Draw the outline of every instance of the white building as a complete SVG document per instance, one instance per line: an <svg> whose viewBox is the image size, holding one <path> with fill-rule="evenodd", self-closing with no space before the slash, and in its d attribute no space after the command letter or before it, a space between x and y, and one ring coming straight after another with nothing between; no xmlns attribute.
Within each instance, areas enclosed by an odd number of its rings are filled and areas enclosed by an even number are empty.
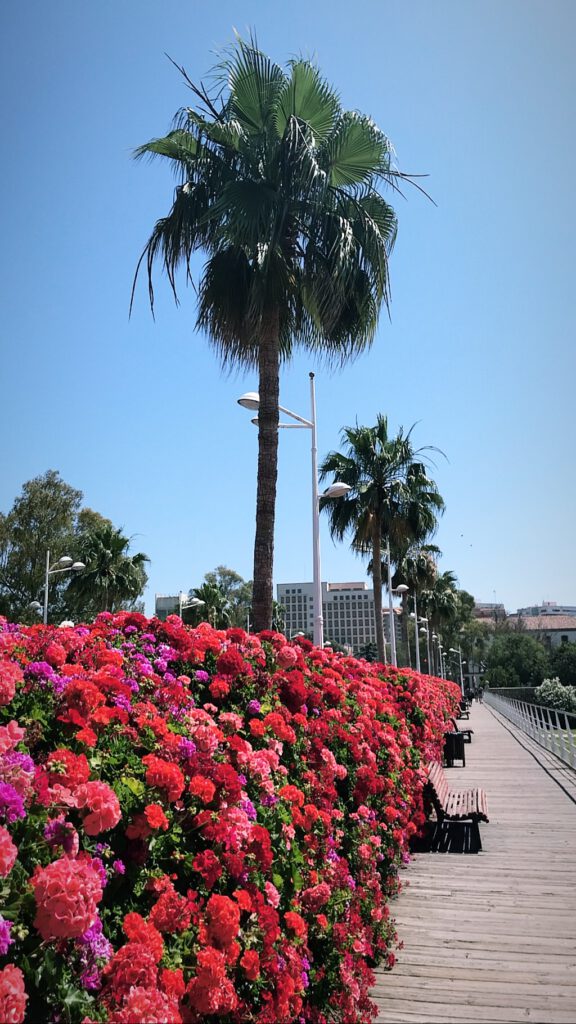
<svg viewBox="0 0 576 1024"><path fill-rule="evenodd" d="M576 606L566 606L560 605L555 602L544 602L539 605L518 609L517 614L519 616L539 617L548 616L576 616Z"/></svg>
<svg viewBox="0 0 576 1024"><path fill-rule="evenodd" d="M370 643L375 644L376 638L373 590L364 582L330 583L322 582L322 603L325 639L357 650ZM313 636L314 623L313 584L306 582L277 584L277 600L285 609L285 633L289 638L299 631ZM389 640L388 608L383 615L385 634ZM399 638L399 625L396 619L396 637Z"/></svg>

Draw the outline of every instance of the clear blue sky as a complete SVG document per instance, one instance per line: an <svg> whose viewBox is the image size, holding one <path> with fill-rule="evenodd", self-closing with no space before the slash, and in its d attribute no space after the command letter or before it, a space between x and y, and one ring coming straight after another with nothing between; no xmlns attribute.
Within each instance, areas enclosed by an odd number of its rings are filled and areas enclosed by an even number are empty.
<svg viewBox="0 0 576 1024"><path fill-rule="evenodd" d="M147 607L153 609L153 594L199 585L205 572L222 562L250 578L252 570L257 435L235 398L257 386L253 375L223 376L205 338L194 333L194 292L183 290L181 307L175 310L165 281L158 279L156 322L151 318L142 281L130 322L127 307L135 263L155 219L169 209L174 185L167 168L134 163L132 148L169 128L172 116L189 96L165 51L199 80L214 62L214 51L231 41L233 29L255 28L261 46L280 63L296 54L314 55L348 107L370 113L393 141L402 170L429 174L426 184L438 207L411 191L397 206L400 232L391 265L393 304L370 353L342 371L330 372L299 355L281 377L281 402L307 416L309 369L316 370L320 455L337 446L342 425L373 422L384 411L394 427L418 422L414 439L446 451L434 474L448 506L437 537L443 562L480 601L502 600L509 609L544 599L576 604L574 525L574 313L576 13L575 0L293 0L289 3L176 0L24 0L0 5L0 36L4 156L2 164L1 451L0 508L8 510L24 481L52 467L84 493L86 503L119 524L152 559ZM311 579L311 517L309 433L292 431L280 436L275 581ZM323 579L365 579L364 565L343 546L336 547L322 528Z"/></svg>

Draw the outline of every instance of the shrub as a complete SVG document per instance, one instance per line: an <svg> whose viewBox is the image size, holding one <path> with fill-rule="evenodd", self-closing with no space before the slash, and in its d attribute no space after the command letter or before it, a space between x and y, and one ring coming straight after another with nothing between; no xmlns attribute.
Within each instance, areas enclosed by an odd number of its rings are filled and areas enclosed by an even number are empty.
<svg viewBox="0 0 576 1024"><path fill-rule="evenodd" d="M0 1006L8 1007L11 1022L34 1021L191 1024L209 1017L260 1024L368 1020L375 1010L368 997L375 962L393 963L395 936L387 901L399 889L397 866L408 857L408 841L423 823L421 764L440 755L445 720L457 705L459 690L454 684L329 653L303 639L292 645L276 632L248 635L238 628L219 633L205 624L190 630L175 616L162 623L132 613L104 614L91 625L72 628L20 627L0 621L0 863L3 915L0 919L0 954L9 961L0 973Z"/></svg>
<svg viewBox="0 0 576 1024"><path fill-rule="evenodd" d="M552 679L545 679L543 683L536 689L534 695L536 700L540 705L564 711L576 713L576 688L572 686L564 686L557 677Z"/></svg>

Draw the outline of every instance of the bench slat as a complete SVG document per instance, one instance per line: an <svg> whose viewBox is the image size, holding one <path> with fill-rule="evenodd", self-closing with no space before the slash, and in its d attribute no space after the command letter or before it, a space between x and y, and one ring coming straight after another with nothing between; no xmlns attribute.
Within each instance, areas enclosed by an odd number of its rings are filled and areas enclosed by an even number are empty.
<svg viewBox="0 0 576 1024"><path fill-rule="evenodd" d="M485 791L479 788L473 789L450 789L442 766L437 762L432 762L429 767L428 776L428 784L436 811L440 820L444 819L456 821L468 820L488 822L487 797Z"/></svg>

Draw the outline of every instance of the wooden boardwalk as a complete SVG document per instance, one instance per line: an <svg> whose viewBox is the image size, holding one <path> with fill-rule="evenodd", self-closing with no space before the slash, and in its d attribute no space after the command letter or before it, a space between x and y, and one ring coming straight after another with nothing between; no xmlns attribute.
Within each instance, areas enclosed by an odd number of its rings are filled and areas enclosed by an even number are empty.
<svg viewBox="0 0 576 1024"><path fill-rule="evenodd" d="M445 1024L535 1022L539 1024L576 1024L576 776L484 705L473 705L470 724L474 731L472 744L466 746L466 768L446 769L451 785L479 785L487 791L490 823L481 825L482 853L428 853L416 855L402 876L405 889L391 907L404 947L392 972L379 971L372 995L379 1008L378 1022L393 1023Z"/></svg>

